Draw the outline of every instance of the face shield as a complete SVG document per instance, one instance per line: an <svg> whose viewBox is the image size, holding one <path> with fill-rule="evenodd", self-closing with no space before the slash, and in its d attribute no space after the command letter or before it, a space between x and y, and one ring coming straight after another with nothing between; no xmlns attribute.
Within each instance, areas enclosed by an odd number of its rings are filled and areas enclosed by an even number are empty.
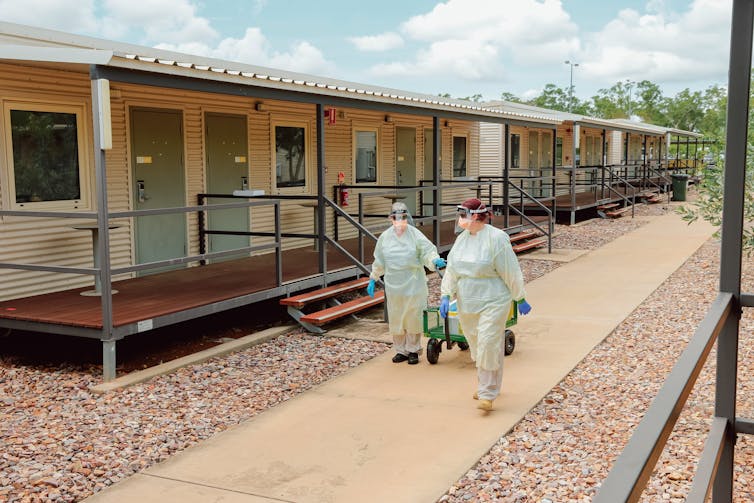
<svg viewBox="0 0 754 503"><path fill-rule="evenodd" d="M472 222L476 220L480 220L480 216L488 213L488 209L482 205L479 209L471 209L461 205L456 208L457 213L455 233L459 234L470 227Z"/></svg>
<svg viewBox="0 0 754 503"><path fill-rule="evenodd" d="M397 202L392 205L390 214L388 216L393 227L397 230L401 231L409 225L413 225L413 220L405 203Z"/></svg>

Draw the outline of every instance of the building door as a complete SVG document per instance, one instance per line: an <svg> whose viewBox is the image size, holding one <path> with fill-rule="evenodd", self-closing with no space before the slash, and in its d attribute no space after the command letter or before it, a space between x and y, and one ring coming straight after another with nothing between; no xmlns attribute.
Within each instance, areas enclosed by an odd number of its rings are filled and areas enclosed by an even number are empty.
<svg viewBox="0 0 754 503"><path fill-rule="evenodd" d="M135 210L143 210L185 206L185 186L184 153L181 111L169 110L133 109L131 115L132 160L133 172L133 206ZM145 263L186 256L186 221L185 212L135 217L136 263ZM184 266L170 266L141 272L147 275Z"/></svg>
<svg viewBox="0 0 754 503"><path fill-rule="evenodd" d="M397 185L402 186L414 186L417 184L416 175L416 129L407 127L396 127L396 175ZM403 193L407 197L403 200L406 204L412 216L417 214L417 194Z"/></svg>
<svg viewBox="0 0 754 503"><path fill-rule="evenodd" d="M211 194L232 194L234 190L248 189L248 168L247 125L245 116L208 113L205 116L205 132L207 187L207 192ZM215 231L250 231L249 208L234 208L221 210L209 210L208 215L207 229ZM215 252L246 247L250 245L250 238L246 236L222 235L208 235L208 252ZM239 201L229 198L210 198L207 204L221 204Z"/></svg>

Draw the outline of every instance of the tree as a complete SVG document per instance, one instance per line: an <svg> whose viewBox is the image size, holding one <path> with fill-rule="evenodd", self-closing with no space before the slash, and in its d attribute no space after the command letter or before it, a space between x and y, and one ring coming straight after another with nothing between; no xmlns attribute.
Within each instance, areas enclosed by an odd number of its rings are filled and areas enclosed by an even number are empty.
<svg viewBox="0 0 754 503"><path fill-rule="evenodd" d="M630 118L631 96L631 85L633 84L628 81L622 82L619 81L608 89L600 89L597 95L592 97L593 111L596 117L607 119L620 118Z"/></svg>
<svg viewBox="0 0 754 503"><path fill-rule="evenodd" d="M724 148L725 121L727 105L727 95L724 89L713 85L703 93L693 93L687 90L681 93L681 103L674 104L677 109L683 112L678 115L683 118L692 118L698 121L699 126L710 129L703 129L706 135L719 140L715 147L718 152ZM678 209L683 219L690 223L702 218L718 228L716 235L720 232L719 228L722 222L723 190L725 160L719 155L717 164L705 167L699 188L697 200ZM754 142L754 116L749 114L747 146L749 152L746 163L744 195L744 227L742 239L743 247L749 257L754 249L754 228L751 224L754 220L754 157L751 153ZM697 102L696 94L699 94L700 110L695 110L687 101ZM754 105L754 100L750 97L749 109Z"/></svg>
<svg viewBox="0 0 754 503"><path fill-rule="evenodd" d="M534 98L528 101L528 104L540 107L554 110L567 111L570 103L568 89L561 88L551 83L546 85L541 93Z"/></svg>
<svg viewBox="0 0 754 503"><path fill-rule="evenodd" d="M509 92L502 92L501 95L501 99L505 101L520 103L524 103L523 102L520 98L513 94Z"/></svg>
<svg viewBox="0 0 754 503"><path fill-rule="evenodd" d="M667 125L679 129L690 131L695 131L702 120L704 115L703 96L700 91L691 91L687 88L677 94L674 99L669 101L667 112Z"/></svg>
<svg viewBox="0 0 754 503"><path fill-rule="evenodd" d="M664 124L667 120L665 112L669 101L663 95L659 86L647 80L643 80L636 84L635 103L631 107L631 113L640 117L642 121L652 124Z"/></svg>

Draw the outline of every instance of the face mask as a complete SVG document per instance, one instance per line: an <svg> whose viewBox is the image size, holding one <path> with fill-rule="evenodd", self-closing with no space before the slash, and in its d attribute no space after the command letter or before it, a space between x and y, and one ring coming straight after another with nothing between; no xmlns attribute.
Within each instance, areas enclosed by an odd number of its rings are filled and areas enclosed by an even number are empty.
<svg viewBox="0 0 754 503"><path fill-rule="evenodd" d="M458 226L463 229L468 229L471 224L472 220L473 219L466 217L462 216L458 216Z"/></svg>

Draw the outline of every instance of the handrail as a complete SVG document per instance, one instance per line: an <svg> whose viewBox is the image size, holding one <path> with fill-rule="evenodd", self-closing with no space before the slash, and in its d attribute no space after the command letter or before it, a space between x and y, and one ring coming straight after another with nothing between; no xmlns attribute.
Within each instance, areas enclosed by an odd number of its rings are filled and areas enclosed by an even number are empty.
<svg viewBox="0 0 754 503"><path fill-rule="evenodd" d="M598 503L633 502L638 501L664 448L683 407L706 361L713 346L729 317L734 316L734 296L728 292L720 292L668 376L665 382L634 432L592 501Z"/></svg>
<svg viewBox="0 0 754 503"><path fill-rule="evenodd" d="M648 164L647 166L648 174L656 173L666 184L670 184L673 182L667 178L661 170L654 168ZM647 176L646 178L648 182L656 187L662 192L665 188L656 183L652 180L650 176ZM670 192L666 190L668 200L668 204L670 201Z"/></svg>
<svg viewBox="0 0 754 503"><path fill-rule="evenodd" d="M547 237L548 243L548 253L552 253L552 237L553 225L552 210L544 205L536 198L521 187L516 186L514 183L508 180L509 185L521 193L522 207L522 211L512 205L508 204L506 210L511 209L523 219L535 227ZM540 225L535 222L523 212L523 197L526 196L527 200L531 200L543 210L544 210L547 216L548 226L548 231L544 230Z"/></svg>
<svg viewBox="0 0 754 503"><path fill-rule="evenodd" d="M629 204L629 199L625 196L616 190L612 186L612 182L608 183L603 183L604 187L613 192L618 196L624 200L624 207ZM633 187L628 180L623 178L618 175L614 174L609 166L605 166L605 169L610 173L611 177L615 177L627 187L631 186L633 190ZM635 214L635 200L636 192L634 189L631 198L632 209L631 211L632 219Z"/></svg>

